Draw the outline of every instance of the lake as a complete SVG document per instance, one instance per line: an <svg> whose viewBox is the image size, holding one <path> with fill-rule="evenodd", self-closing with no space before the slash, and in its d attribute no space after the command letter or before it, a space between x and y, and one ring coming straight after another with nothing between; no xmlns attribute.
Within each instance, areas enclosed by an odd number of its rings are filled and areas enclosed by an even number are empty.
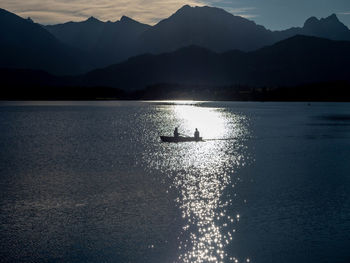
<svg viewBox="0 0 350 263"><path fill-rule="evenodd" d="M102 101L98 102L0 102L0 262L254 262L258 263L333 262L350 263L350 103L342 103L191 102L187 101L131 102ZM161 143L159 135L172 135L175 126L182 134L192 136L197 127L205 142Z"/></svg>

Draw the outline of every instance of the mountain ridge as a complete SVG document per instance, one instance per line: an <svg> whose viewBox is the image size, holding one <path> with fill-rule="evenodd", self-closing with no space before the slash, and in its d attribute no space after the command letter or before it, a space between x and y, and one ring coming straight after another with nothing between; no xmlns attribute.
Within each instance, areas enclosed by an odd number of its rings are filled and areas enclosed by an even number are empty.
<svg viewBox="0 0 350 263"><path fill-rule="evenodd" d="M192 98L204 99L283 100L323 100L350 101L350 41L339 41L299 35L255 51L245 52L236 50L222 53L218 53L198 46L188 46L175 51L161 54L146 54L130 58L124 62L103 68L94 70L82 75L60 77L52 75L42 71L5 69L0 69L0 82L2 89L0 98L9 99L85 99L108 98L141 99Z"/></svg>
<svg viewBox="0 0 350 263"><path fill-rule="evenodd" d="M350 41L337 41L321 38L298 35L255 51L247 52L236 50L220 53L193 45L170 52L159 54L146 54L133 57L121 63L94 70L82 75L70 76L56 76L43 71L16 69L0 69L0 82L1 90L0 99L85 99L108 98L141 99L164 99L185 98L232 100L230 99L257 100L297 100L350 101Z"/></svg>
<svg viewBox="0 0 350 263"><path fill-rule="evenodd" d="M0 67L29 68L47 70L56 73L62 74L70 72L77 73L90 69L83 65L85 61L81 52L62 43L54 36L48 32L39 25L28 19L24 19L14 14L3 9L0 9L0 52L1 58L0 63Z"/></svg>
<svg viewBox="0 0 350 263"><path fill-rule="evenodd" d="M220 53L232 50L253 51L296 35L306 35L338 40L350 40L350 30L333 14L325 18L320 19L313 17L307 19L302 27L296 27L281 31L272 31L245 18L231 14L223 9L205 6L201 7L192 7L186 4L169 17L152 26L144 24L125 16L114 22L109 21L104 22L92 17L80 22L70 22L56 25L40 26L30 20L21 18L5 10L0 12L0 27L3 31L0 43L4 58L0 64L0 66L7 67L37 68L47 70L54 73L70 73L102 67L121 62L131 57L146 53L158 54L175 51L183 47L195 45ZM20 30L8 30L11 25L25 25ZM9 17L16 17L17 23L5 18ZM31 54L30 50L35 50L35 54ZM35 34L39 30L41 34Z"/></svg>
<svg viewBox="0 0 350 263"><path fill-rule="evenodd" d="M350 41L335 41L321 38L298 35L279 42L273 45L249 52L233 51L222 53L217 53L201 47L191 46L183 48L173 52L156 55L151 54L133 57L124 62L101 69L94 70L84 75L82 84L87 85L98 85L109 86L126 89L140 89L156 83L175 83L205 85L227 85L239 83L249 85L290 85L321 81L350 80Z"/></svg>
<svg viewBox="0 0 350 263"><path fill-rule="evenodd" d="M234 15L220 8L205 6L194 6L184 5L169 17L162 20L153 26L143 24L124 16L118 21L121 22L125 20L134 22L133 31L125 39L121 36L126 33L121 29L114 29L120 32L116 38L104 37L106 40L95 41L87 50L97 54L101 59L99 66L105 66L114 62L120 62L126 58L144 53L152 53L157 54L174 51L182 47L193 45L198 45L219 52L224 52L234 49L238 49L244 51L252 51L288 38L300 34L319 37L323 37L335 40L350 40L350 30L343 24L339 20L335 14L330 15L329 17L318 19L314 17L306 20L303 27L296 27L281 31L272 31L252 21L242 17ZM74 36L81 41L84 39L75 32ZM80 47L75 42L64 41L68 44L70 43L76 47ZM61 39L57 34L48 27L47 29L56 36ZM110 35L109 31L104 31L104 35ZM93 32L90 28L87 32ZM99 46L95 49L90 47ZM99 37L92 37L95 40ZM120 49L120 53L115 51Z"/></svg>
<svg viewBox="0 0 350 263"><path fill-rule="evenodd" d="M59 39L66 44L83 50L91 54L93 60L97 66L103 66L126 59L129 55L134 53L135 47L134 47L138 36L150 26L138 22L126 16L122 16L121 19L114 22L109 21L105 22L90 17L89 19L79 22L68 22L63 24L43 26L44 28Z"/></svg>

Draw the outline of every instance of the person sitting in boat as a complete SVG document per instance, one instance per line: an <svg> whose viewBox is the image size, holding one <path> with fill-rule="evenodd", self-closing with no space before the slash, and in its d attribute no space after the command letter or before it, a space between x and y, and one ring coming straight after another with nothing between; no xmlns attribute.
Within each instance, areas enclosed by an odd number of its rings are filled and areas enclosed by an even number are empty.
<svg viewBox="0 0 350 263"><path fill-rule="evenodd" d="M195 140L199 140L199 132L197 128L196 127L194 134L194 136Z"/></svg>
<svg viewBox="0 0 350 263"><path fill-rule="evenodd" d="M179 136L178 127L176 127L174 131L174 138L178 138Z"/></svg>

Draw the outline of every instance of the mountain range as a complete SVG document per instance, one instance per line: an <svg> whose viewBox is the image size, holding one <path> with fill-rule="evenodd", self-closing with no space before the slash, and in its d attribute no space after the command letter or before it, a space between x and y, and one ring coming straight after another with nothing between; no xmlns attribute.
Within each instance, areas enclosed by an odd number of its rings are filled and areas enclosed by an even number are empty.
<svg viewBox="0 0 350 263"><path fill-rule="evenodd" d="M337 41L298 35L270 46L252 52L230 51L222 53L217 53L207 49L196 46L185 47L174 52L157 55L145 55L132 58L125 62L105 68L92 71L83 76L83 85L98 85L122 88L128 90L145 88L145 86L160 83L174 83L218 86L222 85L239 84L258 86L291 85L297 85L303 83L321 82L339 80L350 80L350 41Z"/></svg>
<svg viewBox="0 0 350 263"><path fill-rule="evenodd" d="M262 48L297 35L303 35L319 37L334 40L350 40L350 30L333 15L323 19L309 18L302 27L289 29L282 31L271 31L245 18L233 15L221 9L212 7L191 7L186 5L168 18L153 26L146 25L124 16L117 22L103 22L93 17L81 22L70 22L62 24L45 26L37 24L29 19L25 19L0 8L0 52L1 58L0 67L15 68L25 68L45 70L51 73L72 75L89 71L93 69L119 63L131 57L147 53L155 55L167 52L171 54L179 55L189 46L197 46L212 52L235 54L239 57L249 56L242 52L259 55ZM140 61L153 55L146 55L135 59ZM129 64L132 59L121 64ZM248 63L246 60L241 63ZM240 50L241 52L230 50Z"/></svg>
<svg viewBox="0 0 350 263"><path fill-rule="evenodd" d="M268 87L297 85L321 82L350 81L350 41L337 41L320 38L299 35L255 51L245 52L237 50L219 53L197 46L189 46L172 52L155 55L149 54L133 57L124 62L104 68L94 70L82 75L67 77L57 77L44 72L17 70L0 70L1 83L3 87L20 86L46 86L107 87L116 88L127 91L139 90L159 83L199 86L216 86L245 85L259 87L268 86Z"/></svg>
<svg viewBox="0 0 350 263"><path fill-rule="evenodd" d="M0 67L5 67L43 69L57 74L69 73L73 74L85 71L89 68L83 65L90 64L80 50L64 44L60 42L57 38L37 24L28 19L24 19L5 10L0 9Z"/></svg>
<svg viewBox="0 0 350 263"><path fill-rule="evenodd" d="M93 17L91 17L85 21L81 22L69 22L64 24L43 26L45 29L63 43L84 51L90 55L95 63L101 66L104 66L127 59L129 56L137 54L136 47L139 36L151 27L151 26L140 23L125 16L123 16L119 21L113 22L103 22Z"/></svg>

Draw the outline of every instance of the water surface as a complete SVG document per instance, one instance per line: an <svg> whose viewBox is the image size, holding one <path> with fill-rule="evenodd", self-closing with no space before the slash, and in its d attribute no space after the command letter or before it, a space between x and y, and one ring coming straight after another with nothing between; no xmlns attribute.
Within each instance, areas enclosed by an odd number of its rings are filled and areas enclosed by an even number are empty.
<svg viewBox="0 0 350 263"><path fill-rule="evenodd" d="M0 262L288 262L349 262L350 206L350 104L316 103L254 103L200 102L1 102L0 110ZM160 142L159 135L170 135L176 125L184 135L191 135L197 127L206 141L172 144Z"/></svg>

